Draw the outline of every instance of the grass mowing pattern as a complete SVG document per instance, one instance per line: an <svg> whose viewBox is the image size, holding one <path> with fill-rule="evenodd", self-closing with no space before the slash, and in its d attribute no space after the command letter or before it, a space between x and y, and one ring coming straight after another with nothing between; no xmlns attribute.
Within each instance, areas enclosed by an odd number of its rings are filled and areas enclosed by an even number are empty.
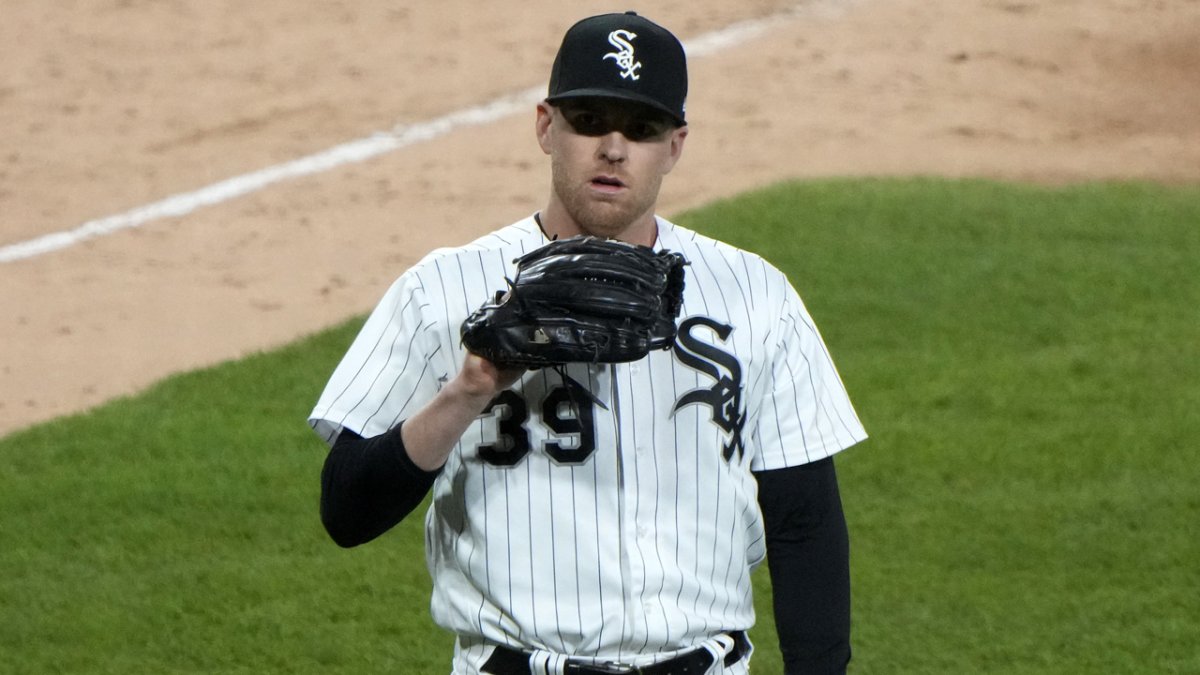
<svg viewBox="0 0 1200 675"><path fill-rule="evenodd" d="M789 273L821 327L872 438L839 458L839 469L853 541L855 656L852 671L862 673L1200 673L1200 502L1194 446L1200 435L1200 190L1123 184L1048 189L969 181L823 181L781 186L678 217L678 221L758 251ZM428 621L429 582L421 552L420 518L412 518L376 542L347 553L328 542L317 519L318 477L324 450L302 421L360 320L272 353L169 379L144 394L0 439L0 672L136 672L445 673L452 640ZM765 567L759 571L756 675L778 674Z"/></svg>

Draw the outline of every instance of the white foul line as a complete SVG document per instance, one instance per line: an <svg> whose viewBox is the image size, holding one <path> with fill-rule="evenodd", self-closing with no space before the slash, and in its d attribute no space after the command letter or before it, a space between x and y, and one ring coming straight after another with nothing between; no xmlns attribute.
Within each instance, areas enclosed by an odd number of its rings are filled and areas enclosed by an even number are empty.
<svg viewBox="0 0 1200 675"><path fill-rule="evenodd" d="M57 232L0 248L0 264L30 258L74 245L88 239L139 226L160 219L185 215L203 207L217 204L257 191L275 183L302 176L320 173L342 165L360 162L411 145L436 138L459 128L485 124L528 108L544 95L544 87L502 97L482 105L457 111L423 123L407 125L335 146L323 151L261 170L233 177L190 192L180 193L126 212L90 221L70 230Z"/></svg>
<svg viewBox="0 0 1200 675"><path fill-rule="evenodd" d="M75 245L89 239L136 227L161 219L186 215L203 207L214 205L255 192L275 183L302 176L320 173L343 165L357 163L418 143L431 140L461 128L483 125L526 110L545 96L545 85L503 96L481 105L456 111L431 120L411 125L404 125L341 144L320 152L260 170L232 177L196 190L177 194L125 212L89 221L72 229L52 233L0 248L0 264L31 258ZM684 47L690 57L704 56L745 42L802 11L800 7L771 16L738 22L688 41Z"/></svg>

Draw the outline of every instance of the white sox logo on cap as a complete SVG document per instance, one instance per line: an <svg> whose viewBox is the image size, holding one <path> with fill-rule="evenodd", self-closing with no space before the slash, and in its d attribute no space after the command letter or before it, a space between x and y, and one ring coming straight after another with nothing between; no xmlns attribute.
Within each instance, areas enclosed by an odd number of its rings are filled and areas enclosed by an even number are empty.
<svg viewBox="0 0 1200 675"><path fill-rule="evenodd" d="M572 98L604 97L641 103L668 114L678 127L685 125L685 103L687 92L686 56L679 40L664 28L635 13L605 14L580 20L567 31L552 66L546 101L553 105Z"/></svg>
<svg viewBox="0 0 1200 675"><path fill-rule="evenodd" d="M603 54L603 60L613 59L618 66L623 69L620 74L622 78L637 80L641 77L635 72L642 67L641 62L635 61L634 48L630 41L636 38L637 34L624 29L617 29L608 34L608 42L620 51Z"/></svg>

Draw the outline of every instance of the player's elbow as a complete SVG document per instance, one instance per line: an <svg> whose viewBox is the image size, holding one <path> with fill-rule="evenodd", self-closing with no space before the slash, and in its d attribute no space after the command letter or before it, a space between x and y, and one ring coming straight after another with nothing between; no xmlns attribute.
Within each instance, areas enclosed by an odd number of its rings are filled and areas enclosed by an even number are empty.
<svg viewBox="0 0 1200 675"><path fill-rule="evenodd" d="M327 534L337 545L343 548L353 548L367 541L353 528L347 527L343 520L338 518L329 516L324 508L322 508L321 516L321 520Z"/></svg>
<svg viewBox="0 0 1200 675"><path fill-rule="evenodd" d="M401 517L394 513L390 505L382 505L375 503L367 496L354 489L329 481L325 481L322 488L320 515L321 522L330 538L341 548L352 548L374 540L393 526Z"/></svg>
<svg viewBox="0 0 1200 675"><path fill-rule="evenodd" d="M346 549L353 548L362 543L355 539L350 537L336 531L327 528L330 538L340 547Z"/></svg>
<svg viewBox="0 0 1200 675"><path fill-rule="evenodd" d="M431 487L437 473L421 471L407 462L403 447L393 445L400 440L398 432L365 439L353 433L343 432L328 456L322 471L320 512L323 525L334 542L345 548L357 546L377 538L405 518L423 499Z"/></svg>
<svg viewBox="0 0 1200 675"><path fill-rule="evenodd" d="M353 496L353 490L335 480L336 473L328 463L323 473L320 506L320 520L327 534L339 547L352 548L372 539L364 533L362 524L365 520L361 505Z"/></svg>

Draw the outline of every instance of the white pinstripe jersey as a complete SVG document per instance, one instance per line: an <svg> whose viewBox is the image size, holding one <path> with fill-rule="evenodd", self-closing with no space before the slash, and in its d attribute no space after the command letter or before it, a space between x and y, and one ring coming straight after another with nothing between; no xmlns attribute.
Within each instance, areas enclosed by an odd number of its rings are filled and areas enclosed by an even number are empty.
<svg viewBox="0 0 1200 675"><path fill-rule="evenodd" d="M573 391L554 369L533 370L495 400L458 443L434 485L432 506L426 517L426 557L434 582L432 609L435 620L470 644L486 641L560 653L614 657L685 649L722 630L749 628L754 619L749 573L766 555L754 471L798 465L827 457L867 437L813 321L785 276L761 258L660 219L656 247L681 252L689 261L676 345L630 364L569 366L567 375L590 390L590 397ZM532 216L459 248L435 250L401 276L387 292L331 378L310 418L314 428L330 443L343 426L367 437L382 433L420 409L461 366L460 324L516 274L512 260L548 242Z"/></svg>

